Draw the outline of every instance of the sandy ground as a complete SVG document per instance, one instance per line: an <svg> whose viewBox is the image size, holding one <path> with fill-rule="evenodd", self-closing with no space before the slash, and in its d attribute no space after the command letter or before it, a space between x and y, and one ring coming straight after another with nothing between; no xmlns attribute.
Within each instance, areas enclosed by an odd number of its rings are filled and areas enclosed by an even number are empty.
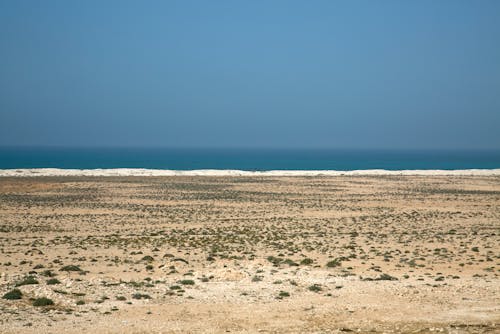
<svg viewBox="0 0 500 334"><path fill-rule="evenodd" d="M500 333L500 176L392 176L245 177L176 176L168 177L0 177L0 297L0 333L204 333L249 332L280 333L341 333L346 332L379 333ZM54 305L35 306L41 297L49 298ZM15 288L21 292L20 299L6 298Z"/></svg>

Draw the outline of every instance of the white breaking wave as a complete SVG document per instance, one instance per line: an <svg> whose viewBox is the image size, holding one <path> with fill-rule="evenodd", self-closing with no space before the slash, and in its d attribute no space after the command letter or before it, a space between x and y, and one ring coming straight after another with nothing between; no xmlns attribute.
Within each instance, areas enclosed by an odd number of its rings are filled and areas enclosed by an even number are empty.
<svg viewBox="0 0 500 334"><path fill-rule="evenodd" d="M32 169L6 169L0 170L0 177L24 177L47 176L324 176L383 175L405 175L428 176L500 176L500 169L476 169L454 170L385 170L381 169L361 170L344 171L332 170L286 170L252 171L215 169L187 170L173 170L130 168L102 169L69 169L47 168L36 168Z"/></svg>

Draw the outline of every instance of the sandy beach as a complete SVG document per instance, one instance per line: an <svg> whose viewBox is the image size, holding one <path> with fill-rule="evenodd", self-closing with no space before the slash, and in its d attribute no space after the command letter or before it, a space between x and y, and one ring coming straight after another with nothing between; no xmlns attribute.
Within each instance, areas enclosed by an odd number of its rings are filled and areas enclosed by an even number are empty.
<svg viewBox="0 0 500 334"><path fill-rule="evenodd" d="M180 172L136 169L98 170L38 170L0 170L0 296L0 333L338 333L492 333L500 331L500 170L434 171L270 172L212 171Z"/></svg>
<svg viewBox="0 0 500 334"><path fill-rule="evenodd" d="M45 176L153 176L352 176L361 175L368 176L383 175L381 176L394 175L423 176L500 176L500 169L475 169L453 170L388 170L378 169L356 170L343 171L337 170L281 170L259 171L233 170L210 169L194 170L176 170L154 169L132 168L87 169L69 169L47 168L35 168L31 169L0 169L0 177L22 177Z"/></svg>

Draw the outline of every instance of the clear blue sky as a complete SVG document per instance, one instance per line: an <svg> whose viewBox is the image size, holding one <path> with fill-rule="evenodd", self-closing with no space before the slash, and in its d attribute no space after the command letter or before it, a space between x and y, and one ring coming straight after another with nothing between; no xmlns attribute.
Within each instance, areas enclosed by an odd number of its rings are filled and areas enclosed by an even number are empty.
<svg viewBox="0 0 500 334"><path fill-rule="evenodd" d="M44 1L0 0L0 146L15 145L213 147L413 148L500 148L500 1L477 0L423 1L129 1Z"/></svg>

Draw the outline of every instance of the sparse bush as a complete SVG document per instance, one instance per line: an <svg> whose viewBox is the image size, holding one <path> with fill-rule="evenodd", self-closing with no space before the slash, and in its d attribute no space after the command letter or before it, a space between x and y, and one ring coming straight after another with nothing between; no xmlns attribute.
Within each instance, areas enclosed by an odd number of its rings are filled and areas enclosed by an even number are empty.
<svg viewBox="0 0 500 334"><path fill-rule="evenodd" d="M39 284L38 280L37 280L32 276L28 276L23 279L23 280L16 283L15 286L31 285L35 284Z"/></svg>
<svg viewBox="0 0 500 334"><path fill-rule="evenodd" d="M13 300L17 300L22 298L22 292L18 289L14 289L10 291L3 295L2 299Z"/></svg>
<svg viewBox="0 0 500 334"><path fill-rule="evenodd" d="M383 280L395 281L399 279L395 277L388 274L382 273L384 274L381 274L378 278L374 279L380 281Z"/></svg>
<svg viewBox="0 0 500 334"><path fill-rule="evenodd" d="M270 262L275 266L279 266L283 261L283 259L279 257L269 256L268 255L267 260Z"/></svg>
<svg viewBox="0 0 500 334"><path fill-rule="evenodd" d="M63 266L60 270L60 271L64 271L71 272L69 271L81 272L82 270L79 266L73 265L66 265L68 266Z"/></svg>
<svg viewBox="0 0 500 334"><path fill-rule="evenodd" d="M42 276L49 277L53 277L57 275L50 270L45 270L41 273Z"/></svg>
<svg viewBox="0 0 500 334"><path fill-rule="evenodd" d="M135 299L151 299L151 296L150 296L146 294L136 293L132 295L132 298Z"/></svg>
<svg viewBox="0 0 500 334"><path fill-rule="evenodd" d="M290 297L290 294L288 292L284 291L280 291L278 296L280 299L286 297Z"/></svg>
<svg viewBox="0 0 500 334"><path fill-rule="evenodd" d="M48 280L47 281L47 285L54 285L62 283L56 278L53 278Z"/></svg>
<svg viewBox="0 0 500 334"><path fill-rule="evenodd" d="M339 259L335 259L330 261L325 265L329 268L337 267L341 265L341 261Z"/></svg>
<svg viewBox="0 0 500 334"><path fill-rule="evenodd" d="M40 297L42 298L37 298L34 300L32 305L36 307L47 306L54 305L54 303L51 299L44 297Z"/></svg>
<svg viewBox="0 0 500 334"><path fill-rule="evenodd" d="M313 260L309 258L304 258L306 259L301 260L300 264L303 265L310 265L314 262Z"/></svg>
<svg viewBox="0 0 500 334"><path fill-rule="evenodd" d="M318 292L322 291L322 287L318 284L314 284L310 286L309 285L308 290L314 292Z"/></svg>
<svg viewBox="0 0 500 334"><path fill-rule="evenodd" d="M290 259L286 259L284 262L284 263L289 265L290 266L299 266L299 264Z"/></svg>

